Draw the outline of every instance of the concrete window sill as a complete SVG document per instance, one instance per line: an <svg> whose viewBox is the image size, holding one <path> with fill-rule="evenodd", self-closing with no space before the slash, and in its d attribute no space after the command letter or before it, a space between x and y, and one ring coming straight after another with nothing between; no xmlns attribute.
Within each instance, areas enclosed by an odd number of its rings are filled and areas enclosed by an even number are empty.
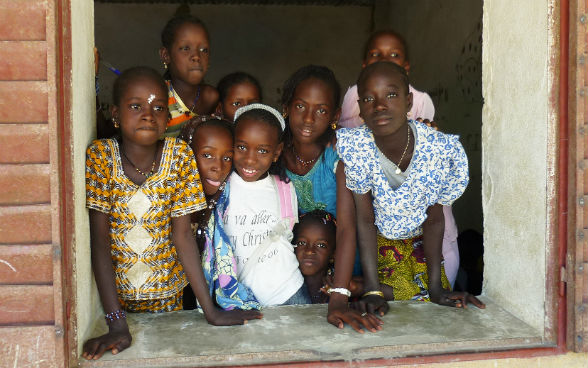
<svg viewBox="0 0 588 368"><path fill-rule="evenodd" d="M544 346L542 334L507 312L487 298L483 298L488 307L483 311L472 306L465 310L443 307L431 303L409 302L390 302L390 312L383 318L385 324L383 330L376 333L357 334L348 325L341 331L326 322L326 305L283 306L263 309L264 318L241 326L219 327L208 325L202 315L195 311L185 311L160 314L130 314L128 318L133 339L132 346L118 355L107 353L99 360L89 362L80 357L81 367L122 367L169 366L207 366L261 364L321 361L347 361L454 353L491 351ZM106 332L106 325L102 322L97 325L93 336Z"/></svg>

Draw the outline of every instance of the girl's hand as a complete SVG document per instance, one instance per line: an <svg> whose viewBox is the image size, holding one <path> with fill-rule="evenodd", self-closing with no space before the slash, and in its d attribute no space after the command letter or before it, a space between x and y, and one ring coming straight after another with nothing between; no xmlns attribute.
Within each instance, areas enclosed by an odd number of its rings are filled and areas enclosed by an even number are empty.
<svg viewBox="0 0 588 368"><path fill-rule="evenodd" d="M437 304L446 306L450 306L458 308L467 308L467 304L470 303L481 309L485 309L485 304L473 295L466 292L452 292L443 290L440 292L430 292L430 297L431 301Z"/></svg>
<svg viewBox="0 0 588 368"><path fill-rule="evenodd" d="M346 300L330 302L328 308L328 313L327 318L328 322L340 329L343 329L345 323L349 324L353 329L359 333L364 333L362 327L371 332L376 332L382 329L383 322L373 314L361 313L354 309L350 309ZM333 298L334 294L330 296Z"/></svg>
<svg viewBox="0 0 588 368"><path fill-rule="evenodd" d="M103 355L105 351L110 350L114 355L128 348L131 344L132 338L128 328L128 326L124 320L119 320L111 325L107 334L89 340L84 344L82 356L83 357L88 360L94 359L94 360L98 359Z"/></svg>
<svg viewBox="0 0 588 368"><path fill-rule="evenodd" d="M212 325L219 326L241 325L246 324L248 320L260 319L264 316L260 311L254 310L236 310L226 311L216 308L214 312L205 315L208 323Z"/></svg>
<svg viewBox="0 0 588 368"><path fill-rule="evenodd" d="M357 302L353 303L353 307L363 314L365 313L383 316L388 312L389 306L385 298L378 295L370 295L363 297Z"/></svg>
<svg viewBox="0 0 588 368"><path fill-rule="evenodd" d="M437 123L435 121L427 119L417 118L416 121L421 122L428 126L429 127L433 128L435 130L439 130Z"/></svg>

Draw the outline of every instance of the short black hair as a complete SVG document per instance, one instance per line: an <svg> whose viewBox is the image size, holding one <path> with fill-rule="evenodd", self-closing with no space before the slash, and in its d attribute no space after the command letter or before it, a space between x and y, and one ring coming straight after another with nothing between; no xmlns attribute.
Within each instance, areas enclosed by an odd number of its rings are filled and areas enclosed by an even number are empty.
<svg viewBox="0 0 588 368"><path fill-rule="evenodd" d="M167 86L161 75L153 68L145 66L137 66L128 69L118 76L114 83L113 90L113 105L118 106L123 95L131 82L144 78L150 79L157 83L162 88L163 95L167 97Z"/></svg>
<svg viewBox="0 0 588 368"><path fill-rule="evenodd" d="M375 32L371 34L364 46L362 58L364 61L369 51L369 47L375 39L383 35L389 35L394 37L398 39L402 46L404 50L405 56L405 60L409 62L409 52L408 45L404 37L399 33L393 30L389 29L381 30Z"/></svg>
<svg viewBox="0 0 588 368"><path fill-rule="evenodd" d="M216 117L209 115L204 115L191 118L183 127L178 137L183 140L190 145L191 145L194 137L199 129L209 126L219 127L227 130L232 137L234 136L233 124L228 121L224 119L220 119Z"/></svg>
<svg viewBox="0 0 588 368"><path fill-rule="evenodd" d="M328 85L331 89L333 94L333 108L338 110L341 96L341 90L340 85L337 80L334 73L326 66L314 65L310 64L300 68L291 75L284 84L281 102L283 106L288 106L293 100L296 88L304 81L313 78L321 81ZM331 141L334 135L334 130L328 128L320 139L320 140L324 145ZM292 138L288 119L286 119L285 143L289 146L291 143Z"/></svg>
<svg viewBox="0 0 588 368"><path fill-rule="evenodd" d="M293 231L294 236L293 241L296 239L300 230L304 225L313 224L319 224L327 227L327 229L334 239L336 239L336 221L334 215L324 210L318 209L314 210L306 213L299 216L299 222L294 226ZM333 250L335 249L336 245L334 242L333 246Z"/></svg>
<svg viewBox="0 0 588 368"><path fill-rule="evenodd" d="M275 128L278 134L278 143L282 143L284 134L281 124L277 117L273 113L261 108L255 108L244 112L238 116L235 120L234 126L236 130L240 122L246 119L261 121L265 123L271 127ZM283 181L288 183L290 180L287 175L284 167L281 163L281 155L279 160L273 162L268 171L270 174L277 175Z"/></svg>
<svg viewBox="0 0 588 368"><path fill-rule="evenodd" d="M224 102L229 92L230 88L238 84L246 83L250 83L254 85L257 89L259 94L260 100L262 99L262 92L261 87L257 79L251 75L247 73L240 71L236 71L238 72L231 73L225 76L218 82L217 89L219 93L219 101Z"/></svg>
<svg viewBox="0 0 588 368"><path fill-rule="evenodd" d="M392 62L381 61L368 65L362 69L359 76L357 81L358 91L359 93L360 86L370 74L377 70L383 69L387 69L386 71L390 73L396 73L400 74L402 83L405 88L406 93L409 94L409 78L406 70L402 67Z"/></svg>

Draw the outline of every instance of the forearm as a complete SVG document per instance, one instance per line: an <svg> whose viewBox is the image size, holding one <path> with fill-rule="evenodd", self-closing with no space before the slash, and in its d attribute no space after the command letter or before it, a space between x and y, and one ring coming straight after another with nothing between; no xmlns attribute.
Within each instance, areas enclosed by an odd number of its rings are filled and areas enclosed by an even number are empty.
<svg viewBox="0 0 588 368"><path fill-rule="evenodd" d="M428 279L429 277L429 291L436 293L442 290L441 275L442 244L444 232L444 217L442 207L439 203L427 209L427 218L423 224L423 241L424 253L426 260Z"/></svg>
<svg viewBox="0 0 588 368"><path fill-rule="evenodd" d="M374 214L371 193L360 195L354 193L354 197L357 213L357 227L358 239L361 261L364 279L364 290L368 291L379 290L379 286L377 266L377 228L374 223Z"/></svg>

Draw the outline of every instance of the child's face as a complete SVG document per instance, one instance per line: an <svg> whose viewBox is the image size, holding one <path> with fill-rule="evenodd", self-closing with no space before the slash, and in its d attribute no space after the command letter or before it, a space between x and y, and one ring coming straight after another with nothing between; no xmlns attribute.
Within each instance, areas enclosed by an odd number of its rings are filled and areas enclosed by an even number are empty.
<svg viewBox="0 0 588 368"><path fill-rule="evenodd" d="M230 132L221 127L208 125L202 127L197 130L191 146L194 152L204 191L207 196L212 196L217 192L220 185L224 182L231 170L233 157L233 138Z"/></svg>
<svg viewBox="0 0 588 368"><path fill-rule="evenodd" d="M279 142L279 132L276 128L263 121L245 118L236 126L235 135L235 145L234 162L235 170L242 179L248 182L253 182L265 177L272 163L277 161L283 148L283 143Z"/></svg>
<svg viewBox="0 0 588 368"><path fill-rule="evenodd" d="M406 124L407 120L407 113L410 109L412 104L412 94L408 92L405 84L403 84L402 77L399 72L394 70L392 65L382 63L361 81L358 87L360 115L375 136L385 136L393 134Z"/></svg>
<svg viewBox="0 0 588 368"><path fill-rule="evenodd" d="M221 101L222 114L224 118L232 122L233 122L235 113L238 108L254 103L260 102L260 98L259 91L255 85L249 82L245 82L234 85L229 88L227 95L224 101Z"/></svg>
<svg viewBox="0 0 588 368"><path fill-rule="evenodd" d="M155 143L165 131L169 115L167 103L167 91L162 89L161 85L157 81L144 77L129 81L125 90L122 94L118 105L113 105L111 110L112 116L120 122L121 133L124 141L129 142L133 142L139 145L151 145Z"/></svg>
<svg viewBox="0 0 588 368"><path fill-rule="evenodd" d="M331 121L337 120L339 112L333 100L333 92L329 85L318 79L310 78L301 82L296 88L291 103L285 109L288 114L290 129L292 133L293 139L299 142L306 142L311 143L317 141L329 127Z"/></svg>
<svg viewBox="0 0 588 368"><path fill-rule="evenodd" d="M170 49L162 48L160 52L163 61L168 64L168 68L173 79L179 80L191 85L196 85L200 84L207 70L209 61L209 42L208 37L205 31L201 26L190 23L185 23L176 30L174 40Z"/></svg>
<svg viewBox="0 0 588 368"><path fill-rule="evenodd" d="M406 51L398 38L391 34L382 34L377 37L368 45L368 49L364 59L363 67L379 61L385 61L392 62L404 68L408 72L410 68L410 64L406 59Z"/></svg>
<svg viewBox="0 0 588 368"><path fill-rule="evenodd" d="M318 223L311 223L303 225L298 231L295 243L295 251L301 273L305 276L310 276L320 274L325 274L334 251L334 237L327 232L328 227Z"/></svg>

